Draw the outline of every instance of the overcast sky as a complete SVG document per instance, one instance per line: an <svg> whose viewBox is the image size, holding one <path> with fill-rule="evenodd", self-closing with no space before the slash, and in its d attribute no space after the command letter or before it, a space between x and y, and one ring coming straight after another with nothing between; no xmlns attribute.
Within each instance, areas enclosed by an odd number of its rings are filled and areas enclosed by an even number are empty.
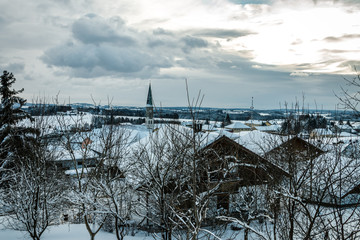
<svg viewBox="0 0 360 240"><path fill-rule="evenodd" d="M291 105L297 100L301 102L305 94L305 107L333 109L338 102L334 94L340 92L340 86L344 84L343 77L353 78L355 65L360 69L360 0L354 0L180 0L12 0L0 0L0 69L11 71L17 79L15 88L26 88L22 95L30 102L39 97L50 100L58 94L60 101L73 102L92 102L92 98L98 103L107 104L109 98L115 105L145 106L148 85L151 80L155 105L160 106L187 106L184 78L187 78L191 96L195 97L199 90L205 95L202 106L219 107L250 107L253 96L256 109L280 108L286 102Z"/></svg>

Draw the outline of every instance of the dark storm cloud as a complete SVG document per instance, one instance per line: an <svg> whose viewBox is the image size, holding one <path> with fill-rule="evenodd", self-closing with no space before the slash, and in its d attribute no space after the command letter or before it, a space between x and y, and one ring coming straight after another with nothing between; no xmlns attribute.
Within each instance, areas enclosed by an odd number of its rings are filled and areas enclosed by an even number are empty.
<svg viewBox="0 0 360 240"><path fill-rule="evenodd" d="M136 41L131 37L119 31L113 26L112 26L102 18L94 14L88 14L74 22L72 26L72 31L75 38L85 43L91 43L98 44L102 42L111 42L119 44L124 46L128 46L135 45ZM124 25L123 21L121 19L118 21L118 25Z"/></svg>

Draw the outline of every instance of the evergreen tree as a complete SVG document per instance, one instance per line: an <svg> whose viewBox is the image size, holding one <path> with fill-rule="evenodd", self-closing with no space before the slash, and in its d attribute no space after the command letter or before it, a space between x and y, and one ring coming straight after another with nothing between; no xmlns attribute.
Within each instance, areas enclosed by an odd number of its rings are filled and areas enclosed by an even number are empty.
<svg viewBox="0 0 360 240"><path fill-rule="evenodd" d="M26 119L32 119L30 115L23 111L21 108L27 101L16 95L24 91L23 89L19 90L11 89L12 85L16 80L11 72L4 71L1 77L0 96L1 94L0 121L0 169L6 168L14 164L13 160L16 158L20 159L20 156L28 154L31 150L28 143L34 139L33 135L38 132L32 128L22 127L16 126L20 121Z"/></svg>
<svg viewBox="0 0 360 240"><path fill-rule="evenodd" d="M325 117L321 117L319 124L319 128L326 128L327 126L327 121Z"/></svg>
<svg viewBox="0 0 360 240"><path fill-rule="evenodd" d="M352 127L352 126L349 120L347 120L346 124L351 127Z"/></svg>
<svg viewBox="0 0 360 240"><path fill-rule="evenodd" d="M225 126L226 126L232 123L231 119L230 118L229 114L226 114L225 121L224 122Z"/></svg>

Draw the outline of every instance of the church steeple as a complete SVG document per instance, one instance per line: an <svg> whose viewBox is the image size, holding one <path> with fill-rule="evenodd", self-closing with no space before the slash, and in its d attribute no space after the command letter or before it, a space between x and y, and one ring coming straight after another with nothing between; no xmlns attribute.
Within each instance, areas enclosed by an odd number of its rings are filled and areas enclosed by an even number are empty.
<svg viewBox="0 0 360 240"><path fill-rule="evenodd" d="M153 112L153 101L151 87L151 82L149 85L147 100L146 105L146 114L145 123L148 129L153 129L154 125Z"/></svg>
<svg viewBox="0 0 360 240"><path fill-rule="evenodd" d="M147 100L146 104L147 106L150 105L148 106L153 106L152 92L151 89L151 84L150 82L149 86Z"/></svg>

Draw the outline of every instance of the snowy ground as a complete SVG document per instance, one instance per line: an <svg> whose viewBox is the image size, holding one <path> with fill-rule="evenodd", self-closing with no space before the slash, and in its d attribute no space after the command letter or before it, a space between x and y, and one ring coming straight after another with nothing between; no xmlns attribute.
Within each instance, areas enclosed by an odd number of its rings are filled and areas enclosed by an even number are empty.
<svg viewBox="0 0 360 240"><path fill-rule="evenodd" d="M89 240L90 237L86 229L84 224L62 224L64 225L51 226L48 228L41 238L43 240ZM4 226L0 224L0 240L31 240L31 239L28 233L23 231L17 231L8 229L4 229ZM243 231L238 231L226 230L226 232L222 234L220 239L236 239L238 240L243 239ZM125 240L146 240L155 239L151 234L144 232L137 232L135 236L125 236ZM100 231L95 237L96 240L115 240L116 238L115 234ZM254 235L251 232L250 236ZM250 239L257 239L255 235L255 238ZM1 222L1 216L0 219Z"/></svg>
<svg viewBox="0 0 360 240"><path fill-rule="evenodd" d="M64 224L66 225L51 226L44 234L41 239L46 240L86 240L90 239L88 232L83 224ZM0 229L0 240L29 240L31 239L27 233L27 232L16 231L12 230L4 229ZM100 231L95 237L95 239L102 240L113 240L117 237L113 234ZM124 240L148 240L153 239L152 236L146 236L145 233L138 233L135 237L130 236L126 236Z"/></svg>

